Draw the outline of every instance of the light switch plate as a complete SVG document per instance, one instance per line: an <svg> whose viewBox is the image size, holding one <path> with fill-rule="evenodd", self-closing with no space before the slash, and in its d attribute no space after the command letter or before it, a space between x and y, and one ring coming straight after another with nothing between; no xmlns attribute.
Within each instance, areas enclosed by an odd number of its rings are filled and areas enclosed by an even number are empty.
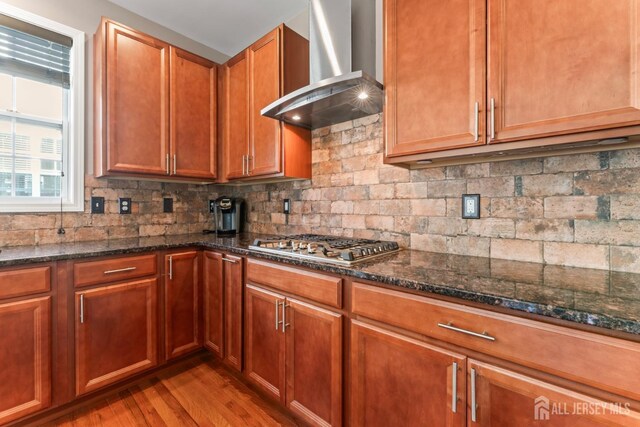
<svg viewBox="0 0 640 427"><path fill-rule="evenodd" d="M104 197L100 197L92 196L91 199L91 213L94 214L104 214Z"/></svg>
<svg viewBox="0 0 640 427"><path fill-rule="evenodd" d="M480 194L462 194L462 219L480 219Z"/></svg>
<svg viewBox="0 0 640 427"><path fill-rule="evenodd" d="M284 199L283 202L283 213L286 214L290 214L291 206L291 204L290 199Z"/></svg>

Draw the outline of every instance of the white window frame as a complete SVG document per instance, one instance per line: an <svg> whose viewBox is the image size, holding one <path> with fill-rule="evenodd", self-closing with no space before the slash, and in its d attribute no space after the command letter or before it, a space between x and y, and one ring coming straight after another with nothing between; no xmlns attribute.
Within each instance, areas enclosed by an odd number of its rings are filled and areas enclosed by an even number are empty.
<svg viewBox="0 0 640 427"><path fill-rule="evenodd" d="M68 92L68 114L66 128L68 135L63 135L64 177L61 181L67 185L62 187L62 210L68 212L84 212L84 152L85 142L84 138L85 112L85 33L76 29L4 3L0 2L0 13L69 37L73 39L70 68L71 76L70 88ZM18 197L0 196L0 212L5 213L60 212L61 202L59 197Z"/></svg>

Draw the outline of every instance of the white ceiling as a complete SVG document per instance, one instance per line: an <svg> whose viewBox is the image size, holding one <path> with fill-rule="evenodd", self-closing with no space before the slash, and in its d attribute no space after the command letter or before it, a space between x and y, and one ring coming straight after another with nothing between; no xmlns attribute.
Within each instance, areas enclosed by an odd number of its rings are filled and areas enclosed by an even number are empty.
<svg viewBox="0 0 640 427"><path fill-rule="evenodd" d="M232 56L281 23L297 16L308 6L308 0L146 0L108 0L120 6L227 55Z"/></svg>

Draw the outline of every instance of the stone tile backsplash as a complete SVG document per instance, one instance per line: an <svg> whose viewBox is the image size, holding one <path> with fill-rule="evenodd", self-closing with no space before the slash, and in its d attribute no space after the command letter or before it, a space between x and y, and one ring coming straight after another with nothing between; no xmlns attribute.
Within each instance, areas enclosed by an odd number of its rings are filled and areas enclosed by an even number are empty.
<svg viewBox="0 0 640 427"><path fill-rule="evenodd" d="M165 183L148 181L96 179L92 176L85 176L85 212L63 214L64 235L58 235L57 230L60 226L60 214L0 214L0 247L5 246L35 245L53 243L87 241L120 238L196 233L213 226L212 216L208 214L208 199L217 197L214 187L189 184ZM90 196L100 196L105 198L105 214L89 214ZM132 197L132 214L119 215L117 201L119 197ZM163 213L163 197L174 197L174 213Z"/></svg>
<svg viewBox="0 0 640 427"><path fill-rule="evenodd" d="M59 214L0 215L0 246L91 240L110 238L198 232L213 225L207 206L208 200L222 194L243 197L247 203L247 231L279 234L302 233L326 233L344 236L396 240L404 247L420 250L640 273L640 149L411 170L383 164L383 145L381 115L376 115L313 131L313 180L227 187L86 178L86 199L91 195L104 196L107 201L106 215L64 214L65 236L58 237ZM461 220L461 195L465 193L481 193L481 220ZM118 197L133 197L132 215L118 215L116 202ZM175 197L174 214L162 214L162 197ZM291 198L291 215L282 214L282 201Z"/></svg>
<svg viewBox="0 0 640 427"><path fill-rule="evenodd" d="M390 239L413 249L581 267L640 272L640 149L627 150L411 170L383 164L383 145L381 117L377 115L315 131L313 142L313 180L240 187L234 192L248 202L248 229L255 232L278 233L314 232L366 238ZM461 195L465 193L481 193L481 220L461 220ZM292 199L292 213L284 216L281 205L284 198Z"/></svg>

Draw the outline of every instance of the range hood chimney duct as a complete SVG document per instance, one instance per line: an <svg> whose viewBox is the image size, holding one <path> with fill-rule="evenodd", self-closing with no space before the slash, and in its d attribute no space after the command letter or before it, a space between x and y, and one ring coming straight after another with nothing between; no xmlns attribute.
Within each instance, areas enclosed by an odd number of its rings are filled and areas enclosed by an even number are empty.
<svg viewBox="0 0 640 427"><path fill-rule="evenodd" d="M262 109L261 114L293 125L311 129L315 129L381 112L383 99L382 85L373 77L376 73L376 0L310 0L310 84L287 95Z"/></svg>

